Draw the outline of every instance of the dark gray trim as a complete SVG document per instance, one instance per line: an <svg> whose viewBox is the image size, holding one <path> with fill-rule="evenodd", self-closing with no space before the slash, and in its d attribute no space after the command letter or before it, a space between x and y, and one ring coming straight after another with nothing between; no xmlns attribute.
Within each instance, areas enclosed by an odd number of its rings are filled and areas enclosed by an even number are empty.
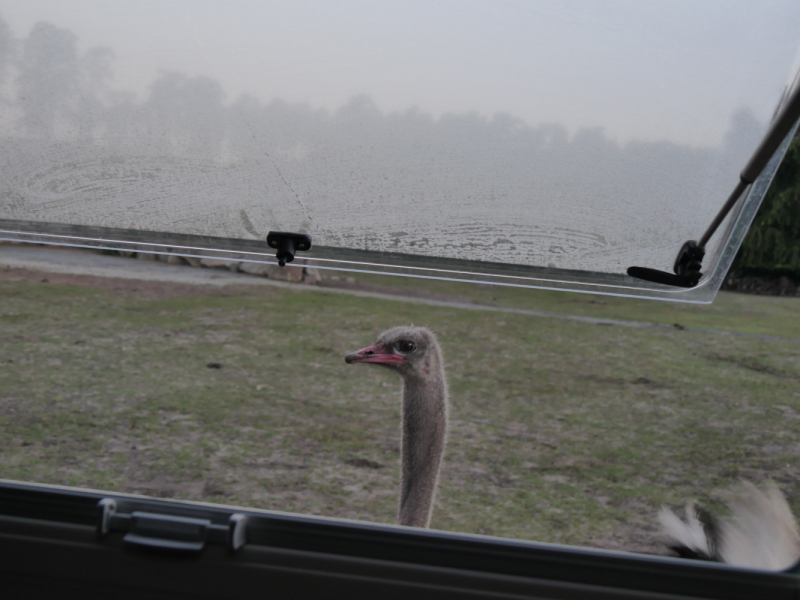
<svg viewBox="0 0 800 600"><path fill-rule="evenodd" d="M507 598L684 598L797 599L800 595L800 578L795 574L744 570L715 564L482 537L219 506L15 482L0 482L0 556L0 572L42 582L78 581L108 588L219 597L281 597L290 593L295 597L398 597ZM114 498L121 512L140 511L208 520L222 526L235 512L247 515L246 546L234 554L219 546L208 546L199 556L190 558L163 552L150 553L126 547L120 533L110 533L102 542L96 537L97 503L104 498Z"/></svg>

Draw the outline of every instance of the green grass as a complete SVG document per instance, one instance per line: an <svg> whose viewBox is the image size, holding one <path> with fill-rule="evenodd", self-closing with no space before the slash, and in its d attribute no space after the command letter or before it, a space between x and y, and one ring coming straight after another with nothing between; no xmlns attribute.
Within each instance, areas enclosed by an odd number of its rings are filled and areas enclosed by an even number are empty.
<svg viewBox="0 0 800 600"><path fill-rule="evenodd" d="M398 290L421 290L463 297L473 301L504 307L601 318L673 325L677 323L685 327L715 329L800 339L800 302L795 298L782 298L726 293L720 293L711 305L703 305L634 299L611 296L592 295L476 284L363 274L341 273L340 277L356 280L360 283L389 286Z"/></svg>
<svg viewBox="0 0 800 600"><path fill-rule="evenodd" d="M515 314L436 307L326 292L267 288L150 299L111 290L0 281L0 477L124 491L389 523L394 521L399 474L399 380L389 371L343 363L344 354L367 344L385 327L410 323L429 326L439 335L448 367L452 414L448 447L432 526L439 529L639 551L656 551L654 517L662 502L677 505L692 497L719 508L726 489L741 478L758 481L773 477L791 498L800 499L800 345L796 343L671 329L637 329ZM710 307L432 282L434 291L508 307L800 338L800 300L724 294ZM369 283L419 286L419 282L375 277Z"/></svg>

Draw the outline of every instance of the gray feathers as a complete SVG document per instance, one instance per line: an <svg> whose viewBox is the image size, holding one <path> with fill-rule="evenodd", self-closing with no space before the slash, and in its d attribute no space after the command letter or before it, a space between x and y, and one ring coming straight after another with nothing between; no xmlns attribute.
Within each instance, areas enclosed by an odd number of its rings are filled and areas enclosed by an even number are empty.
<svg viewBox="0 0 800 600"><path fill-rule="evenodd" d="M663 506L658 516L667 546L682 558L713 561L719 562L717 551L719 539L719 528L718 523L708 512L698 508L694 503L687 503L685 510L685 518L681 519L673 511Z"/></svg>
<svg viewBox="0 0 800 600"><path fill-rule="evenodd" d="M797 523L782 493L774 483L770 482L762 490L749 483L743 483L734 492L728 504L732 515L724 519L715 519L692 504L687 506L685 519L680 518L668 508L663 507L658 517L668 546L681 556L717 561L740 567L774 570L786 569L796 563L800 557L800 536Z"/></svg>
<svg viewBox="0 0 800 600"><path fill-rule="evenodd" d="M398 372L402 379L401 458L401 484L397 523L407 526L428 527L431 517L440 468L445 447L448 416L448 394L442 354L434 334L424 327L396 327L382 333L373 345L348 355L345 359L348 363L364 362L382 365Z"/></svg>

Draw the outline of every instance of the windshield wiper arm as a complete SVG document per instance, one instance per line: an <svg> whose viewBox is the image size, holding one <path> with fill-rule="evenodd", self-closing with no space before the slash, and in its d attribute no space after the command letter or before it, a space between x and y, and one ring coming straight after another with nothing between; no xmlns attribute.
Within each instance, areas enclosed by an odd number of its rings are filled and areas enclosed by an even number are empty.
<svg viewBox="0 0 800 600"><path fill-rule="evenodd" d="M674 274L650 268L633 266L627 269L627 274L632 277L666 285L688 288L695 287L702 276L701 269L707 243L747 189L758 177L800 117L800 85L796 85L756 150L740 174L740 180L699 241L690 240L684 243L679 252L673 267Z"/></svg>

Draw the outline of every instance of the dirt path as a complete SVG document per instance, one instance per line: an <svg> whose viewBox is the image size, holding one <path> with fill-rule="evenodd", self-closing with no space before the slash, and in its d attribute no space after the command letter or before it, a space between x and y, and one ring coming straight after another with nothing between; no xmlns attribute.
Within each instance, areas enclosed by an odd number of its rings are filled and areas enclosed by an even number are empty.
<svg viewBox="0 0 800 600"><path fill-rule="evenodd" d="M172 265L159 261L145 261L115 256L104 255L92 250L76 248L63 248L51 246L21 245L0 244L0 266L64 275L75 275L157 282L211 286L242 285L288 285L283 283L222 269L188 268L184 266Z"/></svg>
<svg viewBox="0 0 800 600"><path fill-rule="evenodd" d="M243 286L273 286L302 291L326 291L379 299L471 310L480 310L577 321L595 324L639 328L672 329L673 325L565 314L498 306L474 301L458 296L414 290L403 290L401 297L397 290L388 286L367 285L356 282L325 280L319 285L304 285L292 284L220 269L196 268L168 264L158 261L141 261L115 256L102 255L93 250L47 246L0 244L0 281L7 280L42 281L91 287L110 288L146 296L175 296L183 294L209 293L209 286L222 289L218 293L235 293ZM800 343L800 339L703 328L678 327L685 330L721 335L737 336Z"/></svg>

